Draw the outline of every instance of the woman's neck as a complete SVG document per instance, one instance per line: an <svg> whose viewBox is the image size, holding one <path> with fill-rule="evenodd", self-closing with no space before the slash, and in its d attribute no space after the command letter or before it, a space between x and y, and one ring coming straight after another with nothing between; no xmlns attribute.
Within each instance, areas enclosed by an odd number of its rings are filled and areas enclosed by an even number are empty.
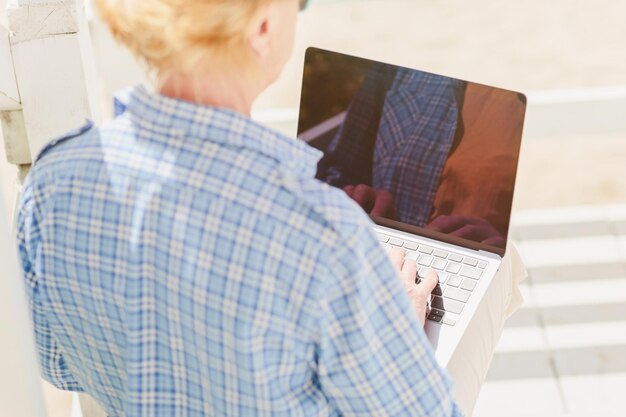
<svg viewBox="0 0 626 417"><path fill-rule="evenodd" d="M174 73L168 76L160 87L160 93L166 96L192 102L197 104L225 108L245 115L250 117L252 105L263 89L246 79L246 77L227 74L213 74L209 75L185 74Z"/></svg>

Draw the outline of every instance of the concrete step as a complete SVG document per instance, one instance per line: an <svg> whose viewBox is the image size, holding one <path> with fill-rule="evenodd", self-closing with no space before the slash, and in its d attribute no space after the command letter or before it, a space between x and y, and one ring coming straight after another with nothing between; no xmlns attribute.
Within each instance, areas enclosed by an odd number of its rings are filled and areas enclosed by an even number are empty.
<svg viewBox="0 0 626 417"><path fill-rule="evenodd" d="M512 222L512 233L529 273L529 278L521 287L525 300L523 307L508 320L474 412L475 417L507 416L560 417L626 416L626 397L623 393L626 380L626 206L605 206L539 210L517 213Z"/></svg>
<svg viewBox="0 0 626 417"><path fill-rule="evenodd" d="M592 280L622 277L626 276L626 205L597 206L587 206L525 211L516 213L512 221L511 234L519 249L530 276L530 281L534 283L553 283L563 281Z"/></svg>
<svg viewBox="0 0 626 417"><path fill-rule="evenodd" d="M483 387L474 411L473 417L494 417L498 416L521 417L624 417L626 408L626 397L623 393L626 382L626 374L613 374L609 375L595 375L555 378L540 378L497 381L489 381Z"/></svg>
<svg viewBox="0 0 626 417"><path fill-rule="evenodd" d="M554 208L521 211L513 214L511 226L512 239L526 241L530 240L605 235L626 235L626 205L604 205L602 206L585 206Z"/></svg>

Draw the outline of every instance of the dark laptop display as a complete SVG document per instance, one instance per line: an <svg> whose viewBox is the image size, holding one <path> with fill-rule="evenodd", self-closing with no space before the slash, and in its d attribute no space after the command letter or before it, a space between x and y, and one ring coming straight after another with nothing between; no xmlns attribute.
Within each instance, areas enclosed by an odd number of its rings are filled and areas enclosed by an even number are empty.
<svg viewBox="0 0 626 417"><path fill-rule="evenodd" d="M306 54L299 120L298 136L325 153L318 167L318 178L343 190L362 206L378 224L474 249L483 249L503 255L507 239L526 104L526 98L519 93L328 51L310 48Z"/></svg>

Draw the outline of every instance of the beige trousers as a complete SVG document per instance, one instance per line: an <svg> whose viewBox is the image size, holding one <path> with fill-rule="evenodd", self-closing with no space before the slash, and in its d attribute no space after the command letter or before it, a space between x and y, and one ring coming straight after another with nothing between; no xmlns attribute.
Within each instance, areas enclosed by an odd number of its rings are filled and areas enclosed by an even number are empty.
<svg viewBox="0 0 626 417"><path fill-rule="evenodd" d="M455 383L455 395L458 403L466 417L471 416L481 388L486 376L506 320L515 311L520 307L523 301L518 285L526 278L527 274L517 250L514 245L510 244L502 263L501 267L481 303L447 368Z"/></svg>

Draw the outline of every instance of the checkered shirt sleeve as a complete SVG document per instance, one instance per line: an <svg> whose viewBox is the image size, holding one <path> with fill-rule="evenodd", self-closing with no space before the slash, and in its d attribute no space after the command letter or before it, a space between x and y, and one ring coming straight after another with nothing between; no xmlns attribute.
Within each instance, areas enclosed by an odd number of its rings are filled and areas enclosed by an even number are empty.
<svg viewBox="0 0 626 417"><path fill-rule="evenodd" d="M32 256L39 238L38 221L38 213L34 213L36 209L32 195L35 189L28 187L22 197L21 208L18 212L17 221L18 229L17 233L18 251L21 259L25 279L28 290L30 308L35 332L35 339L43 377L53 385L64 390L80 392L82 389L69 370L61 350L51 330L42 307L40 296L40 290L37 284L34 267L31 263Z"/></svg>

